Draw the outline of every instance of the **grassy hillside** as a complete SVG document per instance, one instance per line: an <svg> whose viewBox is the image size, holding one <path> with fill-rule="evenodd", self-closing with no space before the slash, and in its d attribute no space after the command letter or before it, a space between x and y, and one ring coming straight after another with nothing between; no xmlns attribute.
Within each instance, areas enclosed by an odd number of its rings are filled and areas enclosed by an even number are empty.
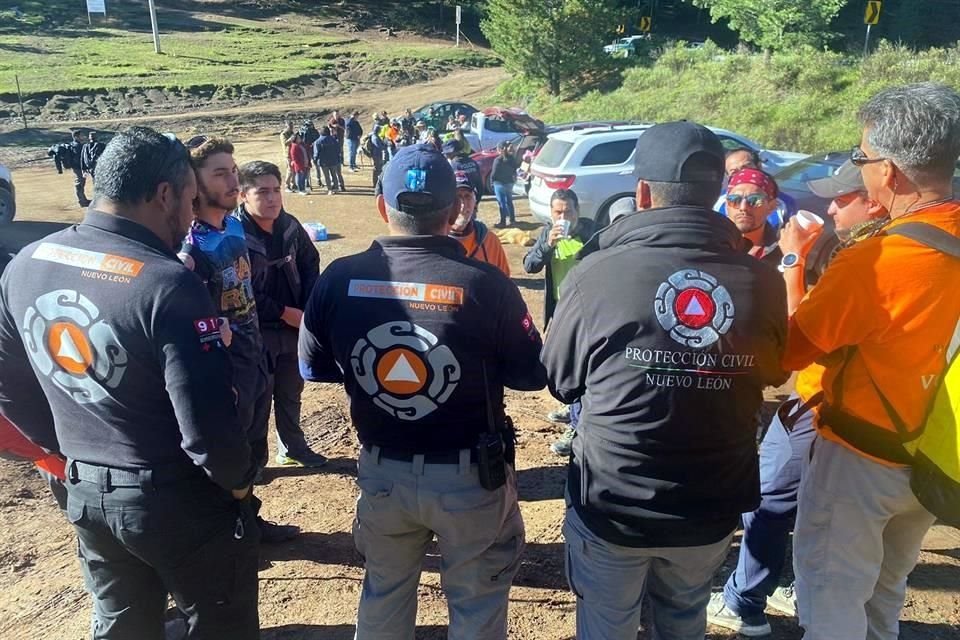
<svg viewBox="0 0 960 640"><path fill-rule="evenodd" d="M368 63L384 70L428 64L448 64L452 67L486 66L497 62L484 51L467 48L457 49L447 43L402 39L387 39L374 30L353 37L342 31L321 27L322 22L307 15L278 14L249 8L240 16L168 9L160 14L162 55L155 55L144 3L137 7L117 1L108 20L95 16L93 27L84 28L75 21L62 23L63 2L24 2L18 16L0 6L0 41L0 95L12 92L13 75L18 74L23 92L33 94L119 89L262 85L319 74L332 69ZM217 9L218 3L195 3L206 10ZM328 12L320 17L332 18Z"/></svg>
<svg viewBox="0 0 960 640"><path fill-rule="evenodd" d="M696 51L679 46L665 50L655 61L626 70L621 88L608 92L593 91L573 99L552 99L521 78L503 85L494 99L498 102L519 103L549 123L587 119L626 119L657 122L684 118L734 130L755 139L772 148L812 152L848 149L860 139L855 115L859 106L880 89L893 85L932 80L960 88L960 47L919 52L882 43L874 54L864 59L810 49L770 56L724 51L710 45Z"/></svg>

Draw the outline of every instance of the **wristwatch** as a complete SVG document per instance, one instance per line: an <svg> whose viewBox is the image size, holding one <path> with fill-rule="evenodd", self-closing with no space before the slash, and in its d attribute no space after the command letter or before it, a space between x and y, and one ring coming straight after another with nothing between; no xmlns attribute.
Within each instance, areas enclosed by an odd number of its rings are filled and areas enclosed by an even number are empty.
<svg viewBox="0 0 960 640"><path fill-rule="evenodd" d="M804 265L804 259L796 253L791 252L784 255L781 260L780 264L778 268L781 273L788 269Z"/></svg>

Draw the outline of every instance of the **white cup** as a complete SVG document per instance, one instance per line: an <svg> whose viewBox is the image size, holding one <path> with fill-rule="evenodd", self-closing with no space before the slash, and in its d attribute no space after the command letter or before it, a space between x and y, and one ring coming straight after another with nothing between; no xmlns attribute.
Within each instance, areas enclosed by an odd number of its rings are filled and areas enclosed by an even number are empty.
<svg viewBox="0 0 960 640"><path fill-rule="evenodd" d="M554 225L560 228L562 237L566 238L570 238L571 221L567 219L559 219Z"/></svg>
<svg viewBox="0 0 960 640"><path fill-rule="evenodd" d="M806 210L799 210L796 215L797 220L800 227L807 231L813 231L823 227L825 223L824 219L816 214Z"/></svg>

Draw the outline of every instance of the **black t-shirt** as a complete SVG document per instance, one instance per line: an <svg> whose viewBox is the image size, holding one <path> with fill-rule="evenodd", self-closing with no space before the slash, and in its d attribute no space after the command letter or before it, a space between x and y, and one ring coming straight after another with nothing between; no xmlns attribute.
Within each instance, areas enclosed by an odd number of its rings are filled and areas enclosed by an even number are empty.
<svg viewBox="0 0 960 640"><path fill-rule="evenodd" d="M306 380L325 382L342 381L351 400L351 416L362 443L423 454L475 447L478 434L488 428L487 394L497 413L501 413L504 386L522 390L537 390L545 385L545 372L538 359L542 341L517 287L495 267L466 258L462 245L455 239L437 236L379 238L366 252L336 260L321 274L306 309L300 337L301 372ZM484 367L489 381L488 394L484 391Z"/></svg>

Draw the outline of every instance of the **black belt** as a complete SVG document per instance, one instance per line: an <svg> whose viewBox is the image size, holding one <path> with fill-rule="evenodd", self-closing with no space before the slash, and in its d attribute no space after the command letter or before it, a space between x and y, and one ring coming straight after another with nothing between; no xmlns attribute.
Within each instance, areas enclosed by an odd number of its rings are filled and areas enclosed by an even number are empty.
<svg viewBox="0 0 960 640"><path fill-rule="evenodd" d="M460 464L460 450L454 450L438 453L420 453L388 448L383 447L379 447L379 458L403 462L412 462L416 456L423 456L424 464ZM474 448L470 448L470 459L471 463L478 463L479 457L477 450ZM362 448L372 455L375 454L373 450L375 445L364 444Z"/></svg>
<svg viewBox="0 0 960 640"><path fill-rule="evenodd" d="M98 484L102 490L107 491L113 488L138 487L144 488L167 485L186 479L203 477L203 473L200 468L184 464L168 465L145 469L124 469L91 464L69 459L67 467L67 479L73 482L81 481Z"/></svg>
<svg viewBox="0 0 960 640"><path fill-rule="evenodd" d="M829 405L823 405L820 412L821 422L827 426L838 436L857 449L876 458L896 464L911 465L913 460L904 447L902 438L898 433L888 430L856 417Z"/></svg>

